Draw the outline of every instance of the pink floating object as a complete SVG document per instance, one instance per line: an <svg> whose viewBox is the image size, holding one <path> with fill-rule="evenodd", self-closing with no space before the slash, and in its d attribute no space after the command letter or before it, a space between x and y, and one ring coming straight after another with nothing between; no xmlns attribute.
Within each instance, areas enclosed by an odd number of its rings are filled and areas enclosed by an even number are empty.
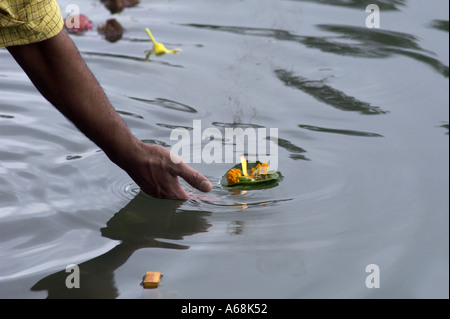
<svg viewBox="0 0 450 319"><path fill-rule="evenodd" d="M93 26L91 22L86 16L81 14L76 14L78 15L69 15L64 21L64 27L68 32L73 33L83 33L88 30L93 28Z"/></svg>

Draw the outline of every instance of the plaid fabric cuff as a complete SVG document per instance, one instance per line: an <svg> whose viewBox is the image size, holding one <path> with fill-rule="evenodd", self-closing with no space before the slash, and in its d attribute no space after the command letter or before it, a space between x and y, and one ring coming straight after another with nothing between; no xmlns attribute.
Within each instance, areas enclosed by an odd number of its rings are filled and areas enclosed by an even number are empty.
<svg viewBox="0 0 450 319"><path fill-rule="evenodd" d="M0 0L0 47L4 47L18 45L23 45L42 41L50 38L58 34L62 29L63 25L63 21L59 5L55 0Z"/></svg>

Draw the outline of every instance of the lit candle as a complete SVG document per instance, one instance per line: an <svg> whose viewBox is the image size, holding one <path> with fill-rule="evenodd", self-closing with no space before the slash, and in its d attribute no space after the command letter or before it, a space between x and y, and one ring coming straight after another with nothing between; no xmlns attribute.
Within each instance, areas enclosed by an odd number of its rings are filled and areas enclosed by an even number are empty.
<svg viewBox="0 0 450 319"><path fill-rule="evenodd" d="M241 157L242 173L243 175L247 177L248 176L247 171L247 162L245 156L242 155Z"/></svg>

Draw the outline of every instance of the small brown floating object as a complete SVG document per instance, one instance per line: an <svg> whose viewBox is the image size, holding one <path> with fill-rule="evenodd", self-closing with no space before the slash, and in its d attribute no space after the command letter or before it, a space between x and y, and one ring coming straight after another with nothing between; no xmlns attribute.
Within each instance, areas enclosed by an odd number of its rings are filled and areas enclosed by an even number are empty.
<svg viewBox="0 0 450 319"><path fill-rule="evenodd" d="M143 281L143 287L146 288L157 288L160 282L162 276L160 272L155 272L149 271L148 273L147 271Z"/></svg>
<svg viewBox="0 0 450 319"><path fill-rule="evenodd" d="M124 29L123 28L121 24L115 19L109 19L103 27L99 27L98 29L99 33L103 34L104 35L106 40L110 42L115 42L121 39L123 34Z"/></svg>
<svg viewBox="0 0 450 319"><path fill-rule="evenodd" d="M101 0L101 1L110 12L114 14L115 13L121 12L124 8L136 6L140 1L141 0Z"/></svg>

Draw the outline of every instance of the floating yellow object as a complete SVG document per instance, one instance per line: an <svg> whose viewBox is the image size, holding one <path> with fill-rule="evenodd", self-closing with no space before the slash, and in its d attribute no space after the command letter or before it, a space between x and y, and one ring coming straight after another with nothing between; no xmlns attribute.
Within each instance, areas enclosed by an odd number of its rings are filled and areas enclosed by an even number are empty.
<svg viewBox="0 0 450 319"><path fill-rule="evenodd" d="M241 179L242 173L241 175L241 170L236 168L233 168L229 170L227 174L227 180L229 184L233 184L239 182L240 177Z"/></svg>
<svg viewBox="0 0 450 319"><path fill-rule="evenodd" d="M178 48L176 49L168 49L161 43L157 42L151 32L147 27L145 30L147 34L151 40L154 46L152 50L148 50L147 61L152 53L153 53L157 56L161 56L165 54L176 54L178 53L182 50Z"/></svg>
<svg viewBox="0 0 450 319"><path fill-rule="evenodd" d="M160 282L162 276L160 272L147 272L145 277L143 283L144 288L157 288Z"/></svg>

